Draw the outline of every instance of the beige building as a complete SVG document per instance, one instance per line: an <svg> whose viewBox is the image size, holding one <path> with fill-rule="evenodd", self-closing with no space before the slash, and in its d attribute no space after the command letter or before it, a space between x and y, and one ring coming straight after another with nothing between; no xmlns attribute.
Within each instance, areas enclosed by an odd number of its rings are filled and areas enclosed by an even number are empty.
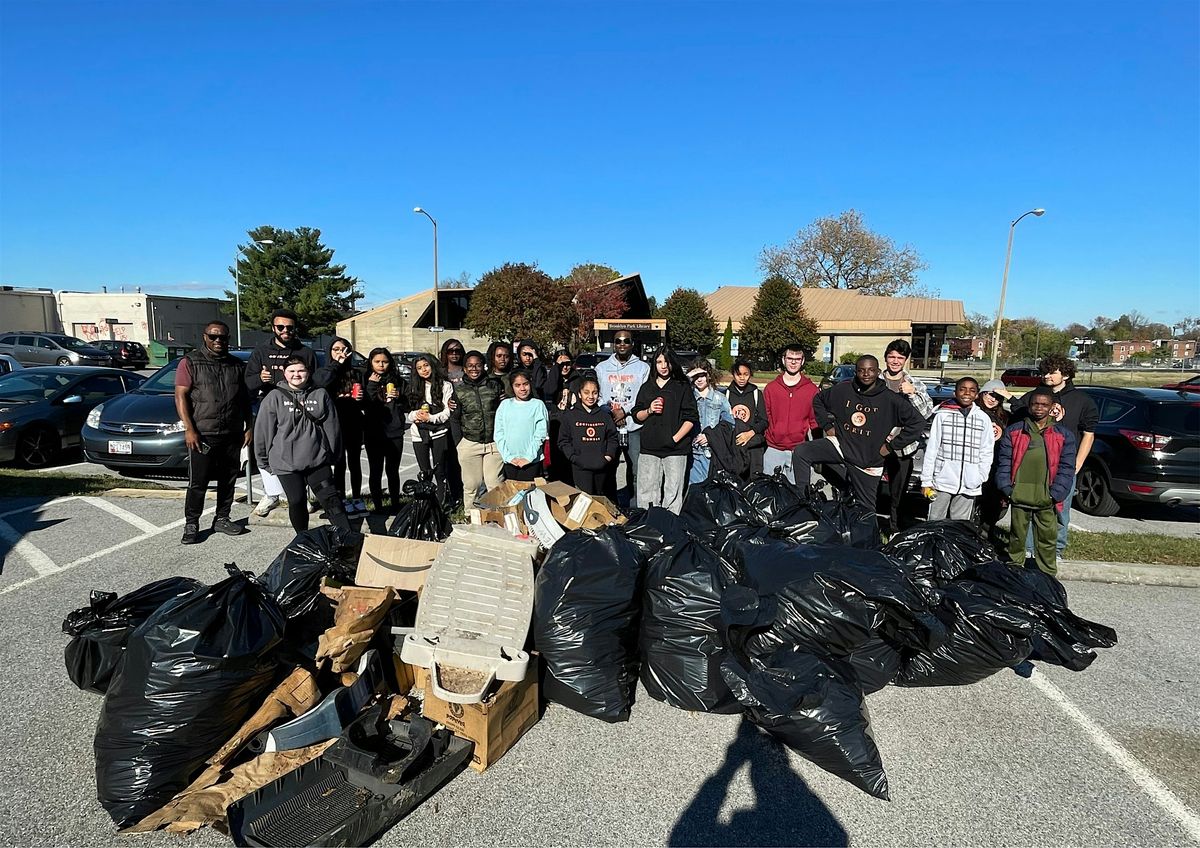
<svg viewBox="0 0 1200 848"><path fill-rule="evenodd" d="M438 289L438 324L443 328L443 332L431 332L430 328L434 327L433 290L428 289L357 314L338 323L337 334L350 340L356 349L364 355L374 347L382 347L394 352L411 351L438 352L444 340L453 337L462 341L466 349L485 349L490 341L462 327L469 305L471 289Z"/></svg>
<svg viewBox="0 0 1200 848"><path fill-rule="evenodd" d="M4 285L0 290L0 331L62 332L63 328L59 319L58 308L54 293L49 289L18 288Z"/></svg>
<svg viewBox="0 0 1200 848"><path fill-rule="evenodd" d="M193 298L144 294L140 291L112 293L76 292L63 291L57 294L59 314L64 332L87 341L96 341L113 339L146 343L152 340L181 342L197 346L204 326L211 320L224 320L235 332L233 316L221 313L226 301L215 298ZM243 328L243 344L252 345L267 337L264 333Z"/></svg>
<svg viewBox="0 0 1200 848"><path fill-rule="evenodd" d="M851 352L875 355L881 359L888 343L897 338L904 338L913 345L913 368L936 368L940 363L941 348L953 327L965 322L963 301L913 297L893 297L864 295L855 290L802 288L801 295L805 313L816 322L821 336L815 354L817 358L836 362L841 355ZM731 320L735 333L740 329L742 320L751 313L758 291L758 286L723 286L705 297L719 328L723 329L727 320Z"/></svg>

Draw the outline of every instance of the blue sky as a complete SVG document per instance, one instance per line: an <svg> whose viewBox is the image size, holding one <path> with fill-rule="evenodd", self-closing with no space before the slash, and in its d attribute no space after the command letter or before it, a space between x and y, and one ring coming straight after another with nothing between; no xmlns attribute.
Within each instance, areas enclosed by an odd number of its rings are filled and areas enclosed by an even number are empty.
<svg viewBox="0 0 1200 848"><path fill-rule="evenodd" d="M1134 310L1165 323L1200 312L1200 19L1195 2L718 3L86 2L0 0L0 282L81 290L139 284L153 292L215 294L225 288L235 247L253 225L317 226L375 305L430 285L430 223L410 210L423 205L439 220L442 276L478 275L506 261L534 261L555 275L584 260L642 273L650 294L758 282L760 248L783 242L814 218L857 207L871 228L917 248L929 264L922 281L974 311L995 312L1009 221L1036 205L1049 211L1018 225L1006 313L1063 323Z"/></svg>

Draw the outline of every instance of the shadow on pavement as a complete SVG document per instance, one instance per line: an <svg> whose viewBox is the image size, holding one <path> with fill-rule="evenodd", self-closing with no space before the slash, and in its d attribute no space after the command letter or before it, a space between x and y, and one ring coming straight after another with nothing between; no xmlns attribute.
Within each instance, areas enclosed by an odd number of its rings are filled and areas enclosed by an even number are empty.
<svg viewBox="0 0 1200 848"><path fill-rule="evenodd" d="M721 766L707 779L671 831L668 842L672 846L847 846L849 836L827 806L810 790L805 782L793 769L785 749L749 722L743 720ZM747 764L754 795L754 806L732 812L726 825L719 818L731 783L738 771Z"/></svg>

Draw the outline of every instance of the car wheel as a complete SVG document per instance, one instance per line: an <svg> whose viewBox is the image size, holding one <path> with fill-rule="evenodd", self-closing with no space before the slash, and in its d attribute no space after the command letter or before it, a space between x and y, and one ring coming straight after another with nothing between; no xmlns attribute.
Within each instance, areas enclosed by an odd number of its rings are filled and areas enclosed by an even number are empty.
<svg viewBox="0 0 1200 848"><path fill-rule="evenodd" d="M56 365L61 366L68 366L72 363L68 357L59 357L56 361Z"/></svg>
<svg viewBox="0 0 1200 848"><path fill-rule="evenodd" d="M60 448L60 441L56 432L51 428L44 426L35 426L25 430L20 436L16 449L16 457L21 464L30 468L43 468L51 464L58 455Z"/></svg>
<svg viewBox="0 0 1200 848"><path fill-rule="evenodd" d="M1074 505L1082 511L1092 516L1105 517L1115 515L1119 510L1120 505L1110 492L1109 485L1104 473L1093 464L1088 464L1082 469L1077 478Z"/></svg>

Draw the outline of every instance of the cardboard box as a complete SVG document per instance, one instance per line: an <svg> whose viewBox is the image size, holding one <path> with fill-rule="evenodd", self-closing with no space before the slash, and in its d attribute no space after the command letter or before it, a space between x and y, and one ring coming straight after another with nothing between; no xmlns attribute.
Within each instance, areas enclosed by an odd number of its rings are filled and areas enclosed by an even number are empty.
<svg viewBox="0 0 1200 848"><path fill-rule="evenodd" d="M399 538L386 535L372 535L365 538L355 576L355 584L364 587L390 587L411 591L419 591L423 586L427 572L442 547L442 543Z"/></svg>
<svg viewBox="0 0 1200 848"><path fill-rule="evenodd" d="M628 520L611 501L602 496L595 496L580 492L572 501L569 509L560 521L568 530L583 529L595 530L611 524L624 525Z"/></svg>
<svg viewBox="0 0 1200 848"><path fill-rule="evenodd" d="M493 524L505 528L514 536L524 536L528 534L518 508L514 507L510 510L504 510L489 508L474 508L470 510L470 524L481 526Z"/></svg>
<svg viewBox="0 0 1200 848"><path fill-rule="evenodd" d="M431 720L446 726L456 735L474 742L475 746L470 766L480 773L498 760L539 720L538 657L533 654L525 679L519 682L505 681L480 704L454 704L438 699L432 694L427 669L418 669L418 678L424 685L423 715Z"/></svg>

